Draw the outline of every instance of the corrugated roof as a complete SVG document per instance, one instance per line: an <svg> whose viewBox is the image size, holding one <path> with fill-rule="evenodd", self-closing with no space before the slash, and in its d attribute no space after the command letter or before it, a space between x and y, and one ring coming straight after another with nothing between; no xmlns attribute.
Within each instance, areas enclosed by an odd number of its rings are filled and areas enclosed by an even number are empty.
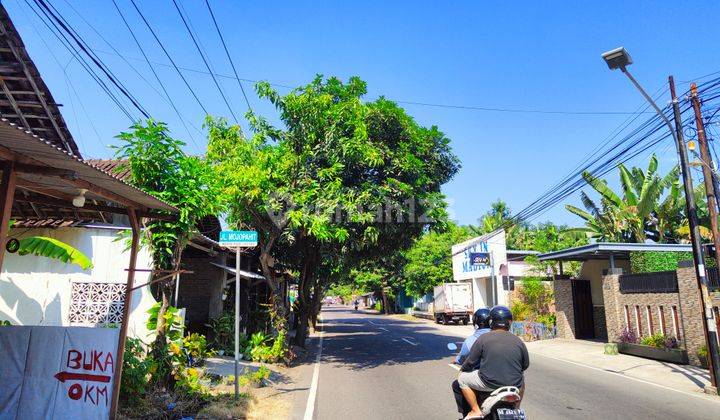
<svg viewBox="0 0 720 420"><path fill-rule="evenodd" d="M692 246L688 244L667 244L645 243L596 243L583 246L566 249L542 254L537 257L541 261L580 261L598 259L608 259L611 255L617 259L628 259L631 252L687 252L692 251Z"/></svg>
<svg viewBox="0 0 720 420"><path fill-rule="evenodd" d="M59 108L34 63L28 54L22 40L4 6L0 2L0 116L39 135L52 144L79 157L80 152L64 120Z"/></svg>
<svg viewBox="0 0 720 420"><path fill-rule="evenodd" d="M127 201L139 208L161 210L175 212L175 208L153 196L127 183L119 177L98 168L84 161L77 156L39 137L28 130L21 128L2 117L0 125L0 147L21 157L27 163L37 162L43 166L57 170L66 170L74 174L74 180L63 179L45 174L28 172L18 173L18 187L24 188L37 192L41 192L45 189L50 189L66 197L76 196L85 182L104 192L103 196L90 190L86 194L87 199L121 203Z"/></svg>

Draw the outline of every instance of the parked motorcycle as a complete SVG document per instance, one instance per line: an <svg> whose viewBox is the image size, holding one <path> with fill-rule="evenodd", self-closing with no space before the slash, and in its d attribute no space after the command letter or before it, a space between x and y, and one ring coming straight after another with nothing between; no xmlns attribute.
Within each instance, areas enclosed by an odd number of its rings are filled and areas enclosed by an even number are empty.
<svg viewBox="0 0 720 420"><path fill-rule="evenodd" d="M484 419L503 420L526 420L524 410L517 408L522 398L520 394L520 390L514 386L504 386L491 392L479 391L475 391L478 403L480 404L481 411ZM470 411L470 408L464 400L463 416L467 416ZM448 343L447 348L452 351L457 351L457 345L453 343Z"/></svg>

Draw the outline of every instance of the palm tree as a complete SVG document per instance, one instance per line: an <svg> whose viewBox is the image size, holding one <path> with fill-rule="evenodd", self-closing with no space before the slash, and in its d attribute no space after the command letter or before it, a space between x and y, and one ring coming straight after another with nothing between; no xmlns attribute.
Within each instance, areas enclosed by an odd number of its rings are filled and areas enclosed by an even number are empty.
<svg viewBox="0 0 720 420"><path fill-rule="evenodd" d="M674 240L680 222L678 208L681 198L678 178L680 170L677 166L662 178L657 172L658 163L657 158L653 153L646 171L636 167L629 170L623 164L618 165L623 193L621 197L610 188L605 180L600 179L585 170L582 176L601 196L601 206L597 205L585 192L581 192L581 199L587 212L572 205L566 205L566 209L584 219L587 226L573 230L586 232L589 236L598 240L618 242L644 242L648 239L659 241ZM658 203L666 188L670 188L670 192L662 203Z"/></svg>

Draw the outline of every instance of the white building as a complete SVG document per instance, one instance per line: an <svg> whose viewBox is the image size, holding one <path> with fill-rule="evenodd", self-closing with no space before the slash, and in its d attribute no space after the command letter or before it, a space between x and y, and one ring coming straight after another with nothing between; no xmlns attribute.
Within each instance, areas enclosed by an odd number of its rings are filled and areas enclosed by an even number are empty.
<svg viewBox="0 0 720 420"><path fill-rule="evenodd" d="M529 274L529 265L523 261L525 257L537 253L533 251L511 250L506 250L506 242L505 231L501 229L463 242L452 246L453 280L457 282L472 282L474 310L485 307L491 307L497 305L509 305L510 294L514 287L514 281ZM488 263L473 264L471 256L478 253L489 255Z"/></svg>
<svg viewBox="0 0 720 420"><path fill-rule="evenodd" d="M13 229L12 233L22 237L37 235L51 237L72 245L91 259L93 267L87 270L53 259L31 255L6 254L0 275L0 320L8 320L14 325L67 326L95 326L107 324L118 324L122 321L123 298L126 285L130 254L125 240L118 240L118 233L124 227L98 224L92 225L51 229ZM132 304L128 334L147 341L149 333L145 326L148 311L156 302L149 290L149 285L133 291ZM149 281L149 271L152 267L152 260L148 251L141 247L137 257L137 272L135 276L135 285L143 285Z"/></svg>

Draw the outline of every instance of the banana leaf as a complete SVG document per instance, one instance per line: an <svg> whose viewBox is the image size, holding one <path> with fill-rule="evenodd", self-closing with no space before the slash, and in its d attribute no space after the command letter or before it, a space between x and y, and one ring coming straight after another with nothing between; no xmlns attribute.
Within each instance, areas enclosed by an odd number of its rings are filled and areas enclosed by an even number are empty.
<svg viewBox="0 0 720 420"><path fill-rule="evenodd" d="M19 255L25 255L30 254L59 260L63 262L77 265L84 270L91 268L92 264L89 258L79 250L70 245L56 239L42 236L34 236L20 239L20 247L18 251Z"/></svg>

